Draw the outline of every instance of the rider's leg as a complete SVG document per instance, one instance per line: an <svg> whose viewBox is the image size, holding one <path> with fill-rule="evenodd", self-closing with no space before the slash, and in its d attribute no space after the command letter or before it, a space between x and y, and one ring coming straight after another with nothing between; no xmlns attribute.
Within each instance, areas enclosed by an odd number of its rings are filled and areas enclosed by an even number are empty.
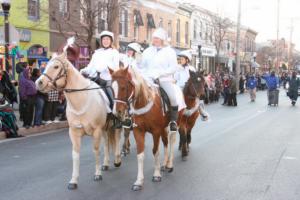
<svg viewBox="0 0 300 200"><path fill-rule="evenodd" d="M177 123L176 123L178 116L178 105L176 97L176 92L175 85L171 82L160 82L160 85L164 90L167 94L169 98L171 106L170 115L170 131L177 131Z"/></svg>
<svg viewBox="0 0 300 200"><path fill-rule="evenodd" d="M109 81L104 89L105 92L109 100L111 110L113 110L113 105L114 105L113 101L114 97L113 96L113 92L112 88L109 83ZM109 115L109 119L110 117L113 121L113 127L118 129L121 128L122 128L122 124L120 120L115 116L114 116L112 112L111 112L107 115Z"/></svg>

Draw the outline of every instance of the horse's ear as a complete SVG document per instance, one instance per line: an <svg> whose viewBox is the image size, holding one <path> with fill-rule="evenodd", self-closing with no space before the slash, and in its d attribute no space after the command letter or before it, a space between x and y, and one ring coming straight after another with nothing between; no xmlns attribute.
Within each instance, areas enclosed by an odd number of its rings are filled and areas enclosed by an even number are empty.
<svg viewBox="0 0 300 200"><path fill-rule="evenodd" d="M114 70L109 67L108 68L111 75L114 73Z"/></svg>
<svg viewBox="0 0 300 200"><path fill-rule="evenodd" d="M189 70L189 73L191 77L195 77L195 72L191 70Z"/></svg>
<svg viewBox="0 0 300 200"><path fill-rule="evenodd" d="M119 64L119 68L122 68L120 69L124 68L124 63L120 61Z"/></svg>

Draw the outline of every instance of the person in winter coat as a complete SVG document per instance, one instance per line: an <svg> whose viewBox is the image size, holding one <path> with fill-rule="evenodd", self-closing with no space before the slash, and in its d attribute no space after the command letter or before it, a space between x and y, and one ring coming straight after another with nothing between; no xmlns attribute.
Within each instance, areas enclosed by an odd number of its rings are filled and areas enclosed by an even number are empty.
<svg viewBox="0 0 300 200"><path fill-rule="evenodd" d="M237 106L237 101L236 97L237 93L237 86L235 78L232 76L231 75L229 82L229 92L228 105L231 106Z"/></svg>
<svg viewBox="0 0 300 200"><path fill-rule="evenodd" d="M140 44L136 43L130 43L127 47L126 54L120 54L120 60L124 65L124 67L126 67L128 66L133 68L137 70L138 70L140 58L142 51L141 53L142 48Z"/></svg>
<svg viewBox="0 0 300 200"><path fill-rule="evenodd" d="M171 107L170 114L170 122L169 127L172 132L177 130L177 126L176 122L178 117L178 105L176 93L176 86L174 82L174 74L178 69L177 58L175 50L170 47L167 43L167 33L163 28L159 28L154 31L152 38L152 46L149 47L143 52L141 66L141 74L146 80L150 82L154 81L159 83L159 84L167 94L170 100Z"/></svg>
<svg viewBox="0 0 300 200"><path fill-rule="evenodd" d="M256 91L257 85L257 81L254 75L251 75L247 82L247 88L249 92L250 96L251 102L254 102L256 98Z"/></svg>
<svg viewBox="0 0 300 200"><path fill-rule="evenodd" d="M241 94L243 94L245 89L245 77L244 79L243 75L241 75L239 81L239 89Z"/></svg>
<svg viewBox="0 0 300 200"><path fill-rule="evenodd" d="M28 128L32 125L34 110L35 100L37 92L35 84L31 79L31 75L30 70L31 69L27 68L23 70L20 80L20 86L19 91L21 100L23 103L23 110L24 108L23 117L24 127L27 128Z"/></svg>
<svg viewBox="0 0 300 200"><path fill-rule="evenodd" d="M291 104L294 106L295 106L298 96L298 90L300 86L300 81L298 77L297 79L297 73L295 72L293 72L291 77L289 81L288 95L291 100Z"/></svg>
<svg viewBox="0 0 300 200"><path fill-rule="evenodd" d="M228 75L226 75L224 76L223 85L223 91L224 101L222 105L226 105L228 104L229 92L229 79Z"/></svg>
<svg viewBox="0 0 300 200"><path fill-rule="evenodd" d="M81 69L81 73L85 76L90 78L98 84L103 87L106 94L110 102L110 106L111 110L108 114L108 117L114 121L114 128L122 128L122 125L118 118L113 115L112 111L114 102L113 101L114 97L113 96L113 91L111 85L111 76L108 68L115 70L119 69L119 63L120 59L119 52L113 47L114 35L112 32L106 31L102 31L100 34L100 48L95 51L90 62L86 68Z"/></svg>
<svg viewBox="0 0 300 200"><path fill-rule="evenodd" d="M276 76L274 71L272 71L270 75L263 75L262 77L266 82L266 83L268 90L268 94L267 92L268 97L268 101L269 101L268 105L271 105L270 98L270 93L272 93L276 90L277 90L279 82L279 80Z"/></svg>

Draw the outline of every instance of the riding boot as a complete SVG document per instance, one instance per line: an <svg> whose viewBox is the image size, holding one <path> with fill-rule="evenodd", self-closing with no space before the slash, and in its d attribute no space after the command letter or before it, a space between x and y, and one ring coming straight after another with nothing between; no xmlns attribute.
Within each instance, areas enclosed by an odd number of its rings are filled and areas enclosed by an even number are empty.
<svg viewBox="0 0 300 200"><path fill-rule="evenodd" d="M122 123L111 111L109 114L108 112L108 116L107 118L113 122L112 128L115 129L121 129L122 127Z"/></svg>
<svg viewBox="0 0 300 200"><path fill-rule="evenodd" d="M171 106L170 115L170 121L169 125L170 127L170 131L175 132L177 131L177 127L178 111L178 106Z"/></svg>

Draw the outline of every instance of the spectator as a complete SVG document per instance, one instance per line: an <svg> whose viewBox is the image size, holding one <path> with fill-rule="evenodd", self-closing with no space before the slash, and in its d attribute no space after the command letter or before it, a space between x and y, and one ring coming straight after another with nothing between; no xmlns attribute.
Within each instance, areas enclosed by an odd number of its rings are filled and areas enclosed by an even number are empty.
<svg viewBox="0 0 300 200"><path fill-rule="evenodd" d="M54 122L58 122L55 118L57 114L57 108L59 101L59 92L55 90L51 90L48 94L48 97L46 103L45 102L44 118L46 122L46 124L49 124Z"/></svg>
<svg viewBox="0 0 300 200"><path fill-rule="evenodd" d="M66 100L64 95L65 94L61 92L60 94L59 92L59 101L58 112L60 115L60 119L58 120L62 121L65 121L67 119L66 116Z"/></svg>
<svg viewBox="0 0 300 200"><path fill-rule="evenodd" d="M1 69L0 70L0 79L2 90L2 92L5 98L9 103L10 104L16 103L18 102L17 97L17 93L15 88L11 80L10 79L9 74Z"/></svg>
<svg viewBox="0 0 300 200"><path fill-rule="evenodd" d="M224 101L222 105L224 105L228 104L229 90L229 80L228 75L226 75L224 76L223 87L223 91Z"/></svg>
<svg viewBox="0 0 300 200"><path fill-rule="evenodd" d="M36 87L34 82L30 79L31 77L30 69L28 68L27 68L23 70L20 81L20 92L19 90L21 100L23 101L23 110L24 108L23 117L24 127L28 129L32 124L34 111L35 100L37 92Z"/></svg>
<svg viewBox="0 0 300 200"><path fill-rule="evenodd" d="M241 75L239 81L239 89L241 94L244 93L245 87L245 77L244 79L243 75Z"/></svg>
<svg viewBox="0 0 300 200"><path fill-rule="evenodd" d="M257 85L257 81L254 75L251 75L249 79L248 80L247 84L247 88L249 91L251 102L254 102L256 98L256 91Z"/></svg>
<svg viewBox="0 0 300 200"><path fill-rule="evenodd" d="M45 103L45 98L46 100L47 95L44 94L39 91L37 91L36 99L35 103L34 126L38 126L43 125L42 121L43 111ZM34 83L39 77L40 77L41 73L39 69L35 68L34 68L32 72L32 78L31 78Z"/></svg>
<svg viewBox="0 0 300 200"><path fill-rule="evenodd" d="M232 76L231 75L229 82L229 90L228 105L231 106L237 106L237 101L236 97L237 91L237 86L236 79Z"/></svg>
<svg viewBox="0 0 300 200"><path fill-rule="evenodd" d="M288 95L291 100L291 104L294 106L295 106L298 96L298 90L300 85L300 81L298 77L297 79L297 73L295 72L293 72L291 78L289 80L289 84Z"/></svg>
<svg viewBox="0 0 300 200"><path fill-rule="evenodd" d="M266 75L268 74L262 76L263 79L265 79L268 90L267 96L268 94L268 100L270 100L269 97L270 92L272 92L276 90L277 90L277 89L279 82L278 78L275 76L275 72L273 70L270 75ZM271 105L271 102L269 101L268 105Z"/></svg>

